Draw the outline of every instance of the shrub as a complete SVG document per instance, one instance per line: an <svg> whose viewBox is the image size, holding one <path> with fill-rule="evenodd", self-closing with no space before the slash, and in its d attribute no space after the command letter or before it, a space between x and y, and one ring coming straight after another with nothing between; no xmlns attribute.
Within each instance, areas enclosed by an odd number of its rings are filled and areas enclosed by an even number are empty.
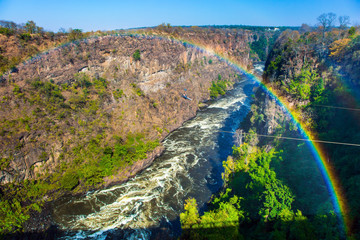
<svg viewBox="0 0 360 240"><path fill-rule="evenodd" d="M25 41L26 42L30 40L31 39L31 35L28 33L21 33L23 34L19 34L19 39Z"/></svg>
<svg viewBox="0 0 360 240"><path fill-rule="evenodd" d="M61 180L61 186L63 189L70 190L74 189L79 183L79 176L74 172L66 172Z"/></svg>
<svg viewBox="0 0 360 240"><path fill-rule="evenodd" d="M210 96L212 99L216 98L220 95L224 95L226 93L227 85L227 81L225 80L221 80L220 81L221 77L219 74L218 79L220 79L215 82L214 80L210 88Z"/></svg>
<svg viewBox="0 0 360 240"><path fill-rule="evenodd" d="M356 29L353 25L349 30L348 32L350 36L352 36L356 33Z"/></svg>
<svg viewBox="0 0 360 240"><path fill-rule="evenodd" d="M116 89L116 91L113 91L113 95L115 99L118 99L122 97L123 95L123 90Z"/></svg>
<svg viewBox="0 0 360 240"><path fill-rule="evenodd" d="M44 161L48 159L48 153L44 151L43 151L40 156L40 158L39 156L40 160Z"/></svg>
<svg viewBox="0 0 360 240"><path fill-rule="evenodd" d="M8 36L13 35L14 34L14 30L8 29L10 28L0 27L0 34L2 34Z"/></svg>
<svg viewBox="0 0 360 240"><path fill-rule="evenodd" d="M133 88L133 89L138 96L144 96L144 94L140 88L134 83L131 83L131 85Z"/></svg>
<svg viewBox="0 0 360 240"><path fill-rule="evenodd" d="M140 59L140 51L138 48L133 54L133 58L135 61L139 61Z"/></svg>

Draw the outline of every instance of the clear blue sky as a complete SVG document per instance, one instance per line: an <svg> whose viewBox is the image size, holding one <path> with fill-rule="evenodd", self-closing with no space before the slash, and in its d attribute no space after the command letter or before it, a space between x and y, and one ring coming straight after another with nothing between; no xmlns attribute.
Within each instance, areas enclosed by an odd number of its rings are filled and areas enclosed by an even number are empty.
<svg viewBox="0 0 360 240"><path fill-rule="evenodd" d="M360 0L250 0L246 1L240 0L209 0L205 1L187 0L176 1L166 0L97 0L0 0L0 20L8 20L23 24L29 20L35 21L38 26L42 26L47 30L57 31L61 28L78 28L85 31L98 30L108 30L158 25L162 23L169 23L173 25L218 25L229 24L280 26L299 26L303 23L315 26L317 17L322 13L333 12L338 15L346 15L350 16L352 24L360 24Z"/></svg>

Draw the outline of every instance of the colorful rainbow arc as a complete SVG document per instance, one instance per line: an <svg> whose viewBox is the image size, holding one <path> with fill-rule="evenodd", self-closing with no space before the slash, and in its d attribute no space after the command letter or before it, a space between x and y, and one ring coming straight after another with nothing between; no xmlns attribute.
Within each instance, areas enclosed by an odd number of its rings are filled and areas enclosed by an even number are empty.
<svg viewBox="0 0 360 240"><path fill-rule="evenodd" d="M328 160L324 151L319 143L312 142L311 139L314 139L311 132L304 127L297 115L295 111L292 111L287 102L281 100L277 93L272 88L267 86L257 77L253 74L246 70L234 61L226 57L219 53L215 53L213 50L188 41L178 41L183 42L202 51L214 54L216 56L220 59L225 61L231 66L239 71L239 72L245 74L249 78L257 82L265 92L281 106L283 107L285 111L291 118L295 124L298 128L301 135L305 138L311 140L306 142L311 151L314 157L319 168L326 185L334 207L335 213L337 214L342 230L347 235L350 231L350 222L348 218L348 211L345 197L338 178L335 173L334 168Z"/></svg>
<svg viewBox="0 0 360 240"><path fill-rule="evenodd" d="M328 160L320 144L311 141L312 135L310 131L305 128L297 116L296 112L291 110L288 103L279 97L275 90L267 86L257 77L243 68L242 66L229 58L221 54L206 46L197 43L182 39L177 39L167 36L154 35L122 34L117 34L109 36L118 36L123 37L127 36L142 38L152 39L156 38L157 39L175 42L194 48L198 50L215 56L221 61L225 61L227 64L256 82L257 82L264 91L281 106L283 107L286 113L290 116L294 123L298 128L300 133L304 138L308 139L307 144L311 151L321 172L323 178L326 183L329 194L333 203L334 209L340 223L341 229L344 234L350 234L351 225L348 216L348 210L345 198L338 177L336 176L334 168ZM35 61L44 54L43 52L42 54L28 60L24 64ZM71 43L66 43L44 53L47 54L52 51L67 45ZM98 39L98 36L93 37Z"/></svg>
<svg viewBox="0 0 360 240"><path fill-rule="evenodd" d="M245 74L249 78L257 82L264 91L281 106L283 107L285 111L291 118L293 122L298 128L301 135L306 139L308 139L307 144L311 151L316 161L318 167L326 184L330 196L342 230L346 234L350 234L350 221L348 218L348 210L345 197L337 176L336 176L334 168L328 160L325 153L320 144L312 141L312 133L303 126L295 111L291 111L291 109L286 101L282 101L274 89L265 85L258 77L246 70L234 61L226 57L219 53L214 52L213 50L192 42L179 40L180 42L188 44L193 47L206 52L214 54L219 59L227 62L227 64L231 66L239 72Z"/></svg>

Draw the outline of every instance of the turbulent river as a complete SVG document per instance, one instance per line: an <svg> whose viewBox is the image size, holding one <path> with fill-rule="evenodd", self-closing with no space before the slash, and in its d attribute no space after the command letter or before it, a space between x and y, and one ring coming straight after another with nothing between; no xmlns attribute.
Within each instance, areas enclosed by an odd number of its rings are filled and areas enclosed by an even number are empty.
<svg viewBox="0 0 360 240"><path fill-rule="evenodd" d="M173 232L179 229L178 217L183 208L184 200L192 196L197 199L199 206L204 206L214 192L218 191L222 184L221 174L222 170L222 162L231 154L234 143L234 134L230 133L235 131L250 109L250 98L256 83L244 79L223 97L199 112L196 117L188 121L180 128L170 134L163 142L165 149L164 153L148 168L126 183L103 190L88 193L85 197L75 198L64 198L56 202L53 211L53 218L66 232L64 239L71 238L82 238L91 237L101 239L111 236L132 239L146 239L150 237L153 228L163 224L171 227Z"/></svg>
<svg viewBox="0 0 360 240"><path fill-rule="evenodd" d="M202 213L206 208L206 202L210 200L211 195L221 188L222 182L221 174L223 170L222 163L232 152L232 147L235 142L235 136L232 132L239 128L241 122L250 110L251 97L257 84L245 78L240 82L234 85L234 89L230 91L223 97L198 112L196 117L188 121L181 127L169 135L163 142L165 149L164 153L154 161L152 165L126 183L106 189L87 193L86 196L62 198L54 203L52 217L64 231L62 239L150 239L160 229L164 229L176 236L180 231L179 215L182 211L185 200L190 197L195 197ZM319 182L317 177L314 181Z"/></svg>

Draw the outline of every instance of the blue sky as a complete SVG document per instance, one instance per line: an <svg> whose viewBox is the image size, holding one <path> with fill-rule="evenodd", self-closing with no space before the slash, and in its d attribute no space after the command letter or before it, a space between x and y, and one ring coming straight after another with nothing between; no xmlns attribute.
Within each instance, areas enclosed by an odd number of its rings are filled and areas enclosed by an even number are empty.
<svg viewBox="0 0 360 240"><path fill-rule="evenodd" d="M230 24L278 26L298 26L304 23L315 26L317 17L322 13L333 12L338 15L349 15L352 23L360 25L360 0L271 0L218 0L196 1L184 0L180 1L146 0L101 0L97 1L92 0L0 0L0 20L8 20L23 24L29 20L35 21L38 26L42 26L47 30L57 31L61 28L78 28L85 31L98 30L107 30L148 26L155 26L165 22L174 25L219 25Z"/></svg>

